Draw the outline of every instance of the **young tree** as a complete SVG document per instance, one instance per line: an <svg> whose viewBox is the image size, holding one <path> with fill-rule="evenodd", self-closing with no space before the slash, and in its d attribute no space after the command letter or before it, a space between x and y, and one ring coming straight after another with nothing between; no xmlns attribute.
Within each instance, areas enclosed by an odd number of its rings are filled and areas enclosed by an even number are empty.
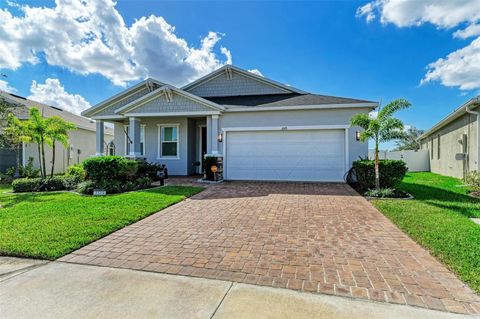
<svg viewBox="0 0 480 319"><path fill-rule="evenodd" d="M26 123L24 123L11 113L6 117L6 126L3 130L3 136L5 140L11 148L15 150L16 158L15 177L19 177L20 156L20 152L22 147L22 143L30 141L30 138L27 130Z"/></svg>
<svg viewBox="0 0 480 319"><path fill-rule="evenodd" d="M367 114L363 113L354 115L351 119L351 126L360 126L363 130L360 134L360 140L363 142L373 138L375 145L375 187L378 191L380 188L379 160L378 155L379 145L381 142L385 142L401 138L403 132L404 126L401 120L393 117L393 114L399 110L408 108L411 104L405 99L398 99L391 102L382 108L379 108L378 114L376 118L371 117Z"/></svg>
<svg viewBox="0 0 480 319"><path fill-rule="evenodd" d="M44 147L46 143L50 143L49 135L47 137L47 122L40 113L38 108L32 107L29 112L30 117L27 123L27 129L32 141L36 143L38 152L38 157L40 168L42 178L46 178L45 152Z"/></svg>
<svg viewBox="0 0 480 319"><path fill-rule="evenodd" d="M54 171L55 162L56 142L60 142L65 148L69 146L69 139L68 132L77 128L73 123L68 122L61 118L57 116L53 116L53 117L46 119L46 128L47 144L52 147L52 161L50 177L53 177Z"/></svg>
<svg viewBox="0 0 480 319"><path fill-rule="evenodd" d="M420 130L415 127L411 127L406 130L403 133L401 137L397 142L396 140L396 146L395 150L401 151L410 150L418 150L422 147L420 143L419 138L424 132L423 130Z"/></svg>

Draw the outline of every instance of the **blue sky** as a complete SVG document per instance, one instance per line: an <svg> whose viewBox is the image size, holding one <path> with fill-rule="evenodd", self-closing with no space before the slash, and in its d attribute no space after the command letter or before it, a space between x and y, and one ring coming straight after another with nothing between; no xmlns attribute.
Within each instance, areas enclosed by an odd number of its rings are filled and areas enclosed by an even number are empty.
<svg viewBox="0 0 480 319"><path fill-rule="evenodd" d="M471 47L478 34L474 32L472 36L454 36L455 32L477 24L479 16L465 16L451 22L448 17L451 8L446 4L441 8L445 15L432 18L419 8L423 1L410 1L410 7L394 7L396 0L378 0L373 2L365 1L327 1L305 2L274 1L256 2L121 1L104 15L95 16L95 10L85 11L99 21L93 28L112 25L111 13L118 14L128 29L145 16L132 33L136 42L131 45L144 52L157 51L156 43L163 43L163 38L140 37L141 31L163 22L148 17L162 17L167 25L176 29L168 29L165 37L175 34L175 42L194 64L196 54L200 53L206 56L200 60L213 69L229 60L220 47L231 53L233 64L246 69L257 69L266 77L315 93L358 98L386 102L401 97L408 99L413 107L398 114L405 124L427 129L467 100L479 94L480 84L470 79L479 76L478 69L465 72L447 71L455 68L459 62L447 56L453 52ZM57 103L50 94L62 89L63 103L79 103L75 111L100 102L147 75L154 75L161 81L179 84L207 72L191 65L186 67L180 62L169 62L172 54L180 52L177 46L171 53L169 41L161 46L159 55L143 56L141 52L133 63L142 65L142 69L129 70L130 57L121 57L118 61L128 61L118 72L123 74L120 80L108 72L109 65L98 64L98 68L106 71L96 72L94 67L78 67L72 48L57 48L61 41L67 41L69 36L44 32L35 35L35 39L26 39L29 35L15 19L26 19L23 5L27 5L45 15L54 13L56 5L54 1L18 1L16 6L0 1L4 21L10 28L0 27L0 34L18 34L9 41L18 43L10 49L17 55L9 59L0 57L0 73L6 74L3 85L21 95L35 97L43 102ZM117 62L118 55L129 56L126 48L124 53L111 53L88 56L89 59L112 61L114 67L123 63ZM212 46L200 52L187 50L200 48L202 40L212 31L217 33ZM445 61L430 70L434 72L430 81L420 84L428 71L427 66L440 58ZM479 61L479 52L474 50L464 60ZM45 25L38 17L23 23ZM475 6L477 1L466 1L468 5ZM72 17L68 8L63 17ZM364 7L363 15L357 14L358 9ZM44 39L51 36L59 40ZM32 65L32 55L36 60Z"/></svg>

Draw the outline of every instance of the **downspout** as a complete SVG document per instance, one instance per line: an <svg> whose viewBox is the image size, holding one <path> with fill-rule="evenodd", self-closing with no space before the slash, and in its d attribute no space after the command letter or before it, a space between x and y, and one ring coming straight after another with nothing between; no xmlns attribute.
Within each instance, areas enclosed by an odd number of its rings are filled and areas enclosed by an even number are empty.
<svg viewBox="0 0 480 319"><path fill-rule="evenodd" d="M476 140L476 144L477 156L476 160L477 164L476 170L480 173L480 112L474 111L472 111L469 107L469 105L474 104L480 101L480 97L475 97L471 102L467 104L466 108L466 112L477 116L477 123Z"/></svg>

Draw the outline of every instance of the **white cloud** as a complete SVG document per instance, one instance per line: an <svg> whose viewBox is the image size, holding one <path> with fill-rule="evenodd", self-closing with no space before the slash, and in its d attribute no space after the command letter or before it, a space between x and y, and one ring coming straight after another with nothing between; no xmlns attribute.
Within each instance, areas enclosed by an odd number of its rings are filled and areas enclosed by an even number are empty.
<svg viewBox="0 0 480 319"><path fill-rule="evenodd" d="M15 88L11 87L7 81L1 80L0 81L0 91L6 91L4 92L14 93L18 91Z"/></svg>
<svg viewBox="0 0 480 319"><path fill-rule="evenodd" d="M259 76L262 76L263 78L263 74L257 69L253 69L251 70L247 70L250 72Z"/></svg>
<svg viewBox="0 0 480 319"><path fill-rule="evenodd" d="M473 25L469 25L467 28L454 32L453 36L456 38L466 39L471 37L480 35L480 24L471 24Z"/></svg>
<svg viewBox="0 0 480 319"><path fill-rule="evenodd" d="M462 90L471 90L480 88L480 37L473 41L470 45L449 54L446 58L442 58L428 65L428 71L421 83L426 83L432 81L440 81L443 85L451 87L455 86L460 88Z"/></svg>
<svg viewBox="0 0 480 319"><path fill-rule="evenodd" d="M37 83L36 81L32 81L32 84L30 88L31 95L27 97L28 99L61 108L67 111L77 114L91 106L89 102L84 99L81 95L68 93L58 79L47 78L44 84Z"/></svg>
<svg viewBox="0 0 480 319"><path fill-rule="evenodd" d="M225 48L220 48L221 57L215 52L216 46L222 35L212 31L202 40L199 48L195 47L175 34L175 27L167 23L163 18L152 15L148 17L141 17L130 26L126 25L123 18L115 7L116 3L111 0L94 0L90 1L72 0L57 0L53 8L16 5L23 12L23 16L15 16L7 9L0 9L0 68L16 69L25 63L38 63L42 54L48 64L63 67L81 74L100 74L118 85L124 85L129 81L136 80L148 76L158 77L162 81L180 85L199 77L231 61L231 53ZM225 55L226 61L220 58Z"/></svg>
<svg viewBox="0 0 480 319"><path fill-rule="evenodd" d="M419 26L423 24L428 23L442 29L460 28L453 33L453 37L464 39L477 36L469 45L451 53L446 57L431 63L427 66L427 73L421 81L422 84L433 81L439 81L442 85L450 87L457 87L463 90L468 90L480 88L480 36L480 0L459 0L455 1L447 0L375 0L357 9L357 16L365 18L368 23L378 16L383 24L391 23L399 27Z"/></svg>

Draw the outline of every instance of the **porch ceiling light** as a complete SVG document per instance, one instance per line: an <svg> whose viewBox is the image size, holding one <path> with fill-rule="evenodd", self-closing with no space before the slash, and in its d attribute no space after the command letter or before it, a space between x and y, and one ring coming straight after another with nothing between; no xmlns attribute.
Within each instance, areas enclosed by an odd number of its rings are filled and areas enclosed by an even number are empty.
<svg viewBox="0 0 480 319"><path fill-rule="evenodd" d="M217 141L221 143L222 141L223 143L223 135L224 134L220 133L217 138Z"/></svg>

